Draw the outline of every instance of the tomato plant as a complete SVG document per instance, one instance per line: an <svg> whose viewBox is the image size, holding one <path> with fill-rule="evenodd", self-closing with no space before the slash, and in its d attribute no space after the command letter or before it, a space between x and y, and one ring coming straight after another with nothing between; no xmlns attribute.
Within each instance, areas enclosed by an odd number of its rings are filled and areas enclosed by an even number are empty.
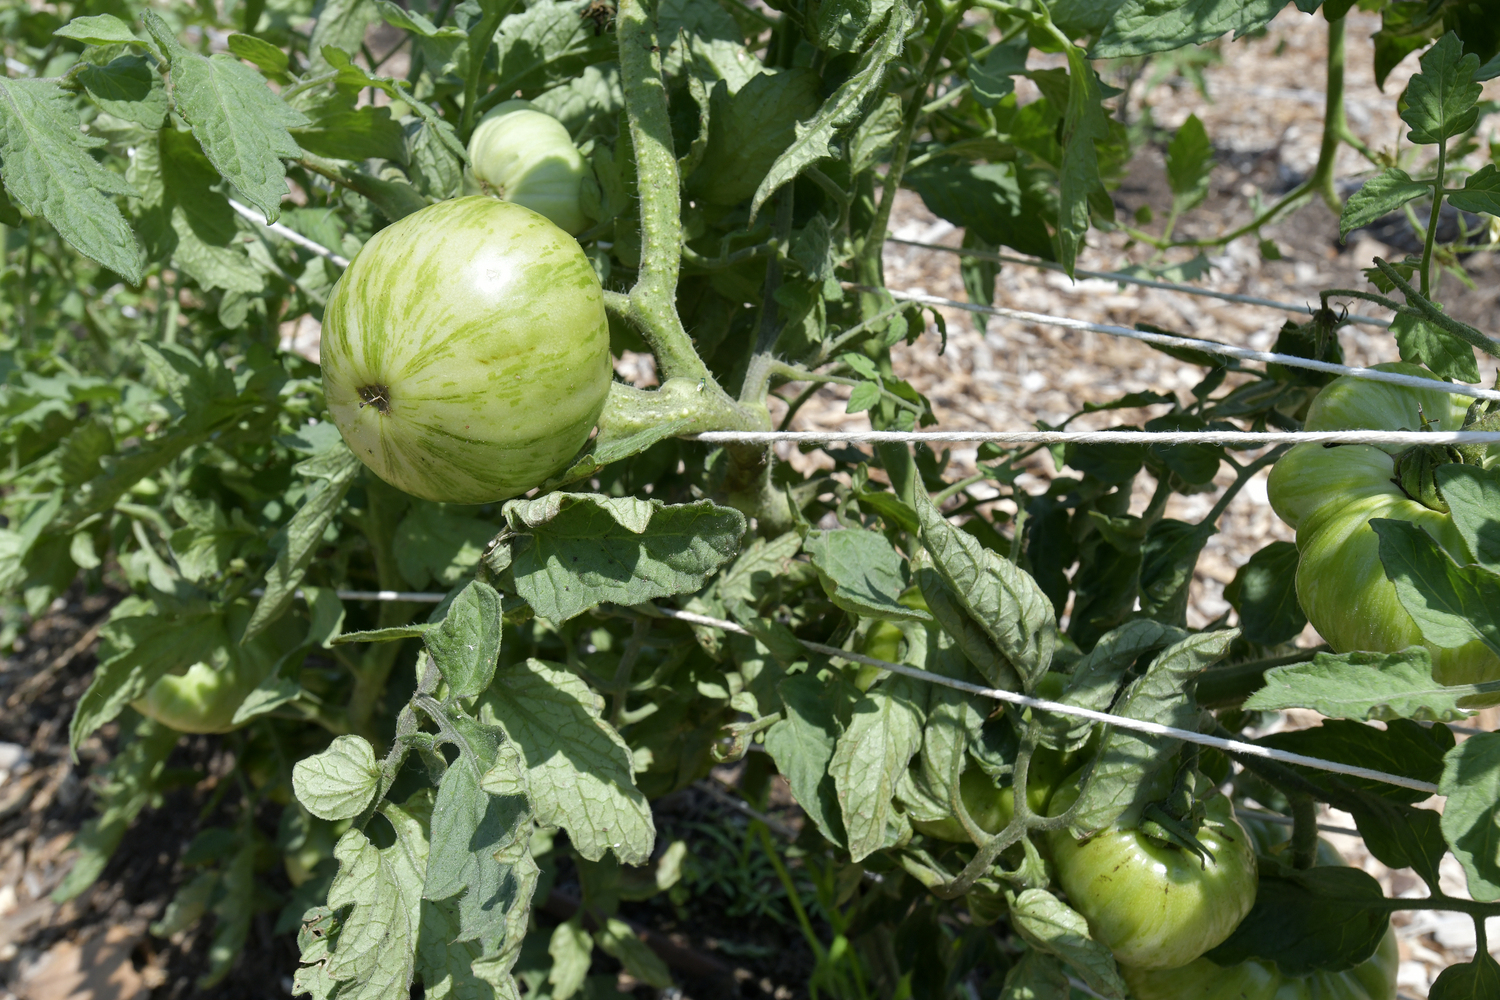
<svg viewBox="0 0 1500 1000"><path fill-rule="evenodd" d="M1372 289L1325 289L1311 317L1282 327L1273 360L1209 343L1159 346L1200 380L1188 390L1092 398L1083 412L1176 432L1455 427L1493 423L1474 352L1498 350L1438 294L1487 243L1498 176L1481 83L1498 75L1500 41L1475 5L1372 1L1374 66L1347 64L1345 3L1275 3L665 0L201 5L0 0L0 446L0 645L10 649L55 602L104 592L112 603L62 751L91 767L94 808L56 898L76 897L101 875L143 811L180 800L180 732L216 767L196 833L155 933L163 950L207 939L203 989L227 978L253 928L275 927L298 996L600 996L594 945L639 984L666 991L675 976L633 931L649 895L691 892L656 805L734 762L755 813L796 801L799 840L784 853L761 826L712 842L764 854L808 945L807 990L840 998L1064 995L1070 975L1110 1000L1162 990L1386 988L1355 970L1402 905L1500 916L1500 862L1492 853L1497 737L1450 730L1490 688L1500 650L1500 473L1471 441L1404 450L1215 441L982 445L972 456L903 438L936 422L932 403L900 375L917 338L944 336L944 315L887 286L883 254L904 191L955 228L968 305L989 308L1001 259L1076 271L1097 232L1124 233L1136 281L1206 274L1318 198L1345 235L1410 206L1422 252L1369 264ZM1196 116L1163 134L1133 84L1196 51L1264 31L1314 33L1328 81L1323 131L1313 169L1232 231L1178 230L1213 188L1218 140ZM1243 566L1219 621L1188 620L1200 558L1229 508L1273 464L1271 500L1299 533ZM766 441L823 385L848 389L847 411L893 437L822 444L807 467ZM1427 898L1389 900L1362 871L1315 867L1319 803L1352 815L1375 858L1426 883ZM1396 105L1411 130L1390 148L1359 142L1342 109L1346 71L1386 76L1408 55L1418 62ZM1392 337L1360 346L1407 365L1332 382L1351 301L1389 311ZM1258 868L1229 799L1274 812L1292 828ZM1161 156L1171 201L1125 219L1115 197ZM1264 713L1314 708L1325 723L1266 736ZM1447 897L1437 861L1452 852L1473 898ZM1393 370L1449 379L1415 391L1367 382ZM46 699L19 700L38 734L59 731ZM656 380L615 381L611 360L627 353ZM1352 194L1334 168L1357 154L1370 170ZM576 878L584 912L560 921L564 892ZM1332 650L1299 646L1304 611ZM1213 492L1195 521L1175 499ZM1200 954L1244 959L1210 974ZM1482 960L1444 974L1481 980Z"/></svg>
<svg viewBox="0 0 1500 1000"><path fill-rule="evenodd" d="M586 172L585 163L563 124L525 100L504 101L486 114L469 139L468 152L473 177L482 192L536 211L570 234L579 233L588 224L581 206L581 192Z"/></svg>
<svg viewBox="0 0 1500 1000"><path fill-rule="evenodd" d="M508 203L470 196L418 211L374 236L334 287L325 316L322 356L323 384L329 412L354 453L386 481L416 496L444 502L481 503L507 498L536 486L570 459L588 439L603 407L610 382L608 327L597 277L576 244L549 222Z"/></svg>

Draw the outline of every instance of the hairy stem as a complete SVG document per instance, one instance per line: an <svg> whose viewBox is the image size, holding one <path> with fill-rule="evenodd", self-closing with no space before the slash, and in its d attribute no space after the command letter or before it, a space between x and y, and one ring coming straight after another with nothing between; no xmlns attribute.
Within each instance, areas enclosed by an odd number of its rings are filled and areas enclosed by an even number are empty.
<svg viewBox="0 0 1500 1000"><path fill-rule="evenodd" d="M883 181L880 201L872 221L867 230L857 267L861 283L883 287L883 247L897 190L904 174L913 138L922 118L928 90L936 76L946 50L973 0L960 0L946 15L920 77L907 102L901 129L893 149L889 169Z"/></svg>
<svg viewBox="0 0 1500 1000"><path fill-rule="evenodd" d="M1345 19L1341 17L1328 22L1328 35L1324 124L1318 161L1313 176L1310 181L1329 208L1337 215L1342 213L1343 205L1336 188L1334 168L1338 149L1344 136L1349 133L1344 105L1345 65Z"/></svg>
<svg viewBox="0 0 1500 1000"><path fill-rule="evenodd" d="M1429 295L1431 263L1444 192L1444 178L1446 166L1446 139L1439 140L1432 209L1426 229L1420 274L1420 291L1423 296Z"/></svg>
<svg viewBox="0 0 1500 1000"><path fill-rule="evenodd" d="M631 319L652 346L664 378L706 379L714 392L723 393L695 350L677 314L675 300L681 260L680 181L672 139L653 10L647 10L647 0L620 0L617 18L621 76L630 134L637 166L642 246L637 282L629 295Z"/></svg>

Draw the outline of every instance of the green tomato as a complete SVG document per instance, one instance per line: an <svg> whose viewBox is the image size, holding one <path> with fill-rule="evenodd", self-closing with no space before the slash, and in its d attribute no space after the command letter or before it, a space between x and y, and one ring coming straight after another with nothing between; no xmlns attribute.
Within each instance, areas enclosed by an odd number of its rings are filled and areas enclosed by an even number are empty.
<svg viewBox="0 0 1500 1000"><path fill-rule="evenodd" d="M985 832L992 835L1008 826L1014 814L1014 790L1012 786L998 787L984 771L971 764L962 774L960 780L960 794L971 819ZM973 843L956 815L934 821L913 820L912 826L916 831L933 838L955 843Z"/></svg>
<svg viewBox="0 0 1500 1000"><path fill-rule="evenodd" d="M186 733L224 733L239 727L232 720L241 703L275 668L278 658L276 647L263 636L242 646L230 636L241 634L250 614L248 606L236 605L230 613L237 627L225 632L213 659L192 664L182 671L161 677L131 706L143 715L171 728Z"/></svg>
<svg viewBox="0 0 1500 1000"><path fill-rule="evenodd" d="M468 147L473 179L480 190L539 213L570 234L581 232L588 224L579 202L587 166L563 124L525 100L511 100L498 105L484 117L471 136Z"/></svg>
<svg viewBox="0 0 1500 1000"><path fill-rule="evenodd" d="M1269 477L1268 494L1276 513L1296 530L1299 559L1296 581L1298 600L1311 623L1335 651L1392 652L1424 643L1420 629L1403 607L1379 560L1379 538L1369 523L1374 517L1404 520L1423 528L1462 565L1474 560L1450 515L1411 499L1394 480L1396 447L1297 445L1276 463ZM1439 430L1457 430L1463 425L1467 402L1440 389L1421 390L1344 376L1328 384L1312 402L1304 428L1310 431L1358 429L1419 430L1424 416ZM1500 660L1478 640L1455 649L1430 646L1435 678L1445 685L1500 680ZM1435 379L1426 369L1406 363L1376 365L1376 369ZM1491 448L1484 462L1489 465L1500 450Z"/></svg>
<svg viewBox="0 0 1500 1000"><path fill-rule="evenodd" d="M287 851L283 857L284 868L293 887L301 886L313 877L316 869L321 862L334 856L334 849L338 840L350 826L352 821L347 819L335 823L311 817L307 834L296 849Z"/></svg>
<svg viewBox="0 0 1500 1000"><path fill-rule="evenodd" d="M1080 843L1066 830L1055 831L1047 837L1060 882L1073 907L1086 918L1093 938L1108 947L1121 963L1149 969L1173 968L1187 964L1226 939L1253 906L1257 887L1257 865L1250 838L1233 817L1231 802L1221 795L1207 802L1207 817L1197 833L1198 842L1213 855L1213 861L1203 861L1183 849L1157 841L1136 830L1108 829ZM1075 785L1061 789L1053 798L1049 811L1057 816L1076 800L1079 788Z"/></svg>
<svg viewBox="0 0 1500 1000"><path fill-rule="evenodd" d="M544 218L517 205L482 197L463 197L430 206L377 233L359 252L335 287L325 311L321 345L324 389L330 413L352 451L387 483L426 500L475 504L510 498L539 485L568 462L586 442L604 405L612 377L607 320L599 281L577 242Z"/></svg>
<svg viewBox="0 0 1500 1000"><path fill-rule="evenodd" d="M1271 962L1247 961L1231 967L1221 967L1205 957L1181 967L1172 969L1141 969L1122 965L1120 971L1135 1000L1396 1000L1396 975L1399 957L1394 931L1388 928L1375 953L1363 963L1343 972L1318 971L1302 977L1285 976Z"/></svg>

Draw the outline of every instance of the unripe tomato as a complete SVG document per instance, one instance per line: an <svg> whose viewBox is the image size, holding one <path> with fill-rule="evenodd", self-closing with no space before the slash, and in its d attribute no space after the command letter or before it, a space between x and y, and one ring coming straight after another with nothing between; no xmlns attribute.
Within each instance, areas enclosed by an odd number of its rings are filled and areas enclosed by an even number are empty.
<svg viewBox="0 0 1500 1000"><path fill-rule="evenodd" d="M986 833L993 835L1008 826L1014 814L1014 790L1012 786L996 787L994 780L972 763L962 774L960 780L960 792L965 808L974 822ZM927 836L955 843L972 843L971 839L956 815L933 821L913 820L912 825L915 830Z"/></svg>
<svg viewBox="0 0 1500 1000"><path fill-rule="evenodd" d="M131 706L143 715L180 732L191 733L223 733L237 728L232 719L243 701L273 670L279 657L275 646L264 635L243 646L232 637L242 634L250 613L249 605L239 604L229 610L230 627L226 630L212 662L196 662L181 672L162 676Z"/></svg>
<svg viewBox="0 0 1500 1000"><path fill-rule="evenodd" d="M474 180L481 191L534 210L571 235L580 232L589 224L580 206L581 188L587 168L582 157L562 123L523 99L504 102L486 114L471 136L468 149Z"/></svg>
<svg viewBox="0 0 1500 1000"><path fill-rule="evenodd" d="M520 206L484 197L463 197L430 206L377 233L359 252L335 287L325 311L321 352L327 406L351 450L386 482L416 496L440 502L483 503L508 498L535 487L569 461L587 441L605 402L611 380L608 327L599 281L577 242L544 218Z"/></svg>
<svg viewBox="0 0 1500 1000"><path fill-rule="evenodd" d="M1449 514L1417 502L1394 481L1398 446L1346 445L1331 447L1310 443L1296 446L1277 462L1269 476L1268 497L1279 516L1297 531L1299 562L1296 579L1297 597L1308 619L1335 651L1394 652L1423 642L1421 631L1402 605L1379 559L1379 538L1369 523L1373 518L1403 519L1425 530L1462 565L1474 559ZM1438 388L1423 390L1343 376L1325 386L1310 406L1304 428L1310 431L1359 429L1418 430L1424 417L1438 430L1457 430L1463 425L1468 401ZM1500 679L1500 659L1477 640L1452 650L1430 646L1435 680L1447 684L1473 683ZM1435 379L1416 364L1377 364L1376 369ZM1492 464L1500 449L1490 448L1482 463Z"/></svg>
<svg viewBox="0 0 1500 1000"><path fill-rule="evenodd" d="M1093 938L1111 949L1119 962L1148 970L1182 967L1227 939L1254 904L1258 881L1257 866L1250 838L1233 817L1230 800L1217 795L1206 804L1207 816L1196 836L1214 860L1203 860L1181 848L1157 841L1136 830L1108 829L1080 843L1065 829L1050 833L1048 840L1060 882L1074 908L1086 918ZM1054 795L1049 811L1056 816L1077 800L1078 787L1067 786Z"/></svg>
<svg viewBox="0 0 1500 1000"><path fill-rule="evenodd" d="M1285 976L1272 962L1250 961L1224 968L1204 957L1175 969L1141 969L1122 965L1119 969L1135 1000L1395 1000L1399 955L1394 931L1389 928L1373 955L1355 968L1339 972L1321 970L1302 977Z"/></svg>
<svg viewBox="0 0 1500 1000"><path fill-rule="evenodd" d="M289 880L294 887L301 886L315 875L315 870L322 861L333 856L334 848L338 840L351 824L351 819L332 822L312 817L309 822L308 832L297 849L287 851L283 857L283 864Z"/></svg>

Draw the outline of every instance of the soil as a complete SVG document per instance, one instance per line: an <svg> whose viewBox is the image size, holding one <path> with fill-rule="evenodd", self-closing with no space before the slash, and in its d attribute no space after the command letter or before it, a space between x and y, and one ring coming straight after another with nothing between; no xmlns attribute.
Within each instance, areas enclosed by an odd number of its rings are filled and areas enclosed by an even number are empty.
<svg viewBox="0 0 1500 1000"><path fill-rule="evenodd" d="M60 598L1 662L0 666L0 1000L183 1000L288 997L297 956L294 941L271 933L271 916L258 917L234 972L211 990L196 986L205 967L211 921L186 937L165 942L148 931L189 873L178 860L200 821L213 822L216 785L233 765L218 739L184 740L169 763L197 776L142 812L94 888L60 906L47 898L70 868L69 840L93 813L87 775L110 757L118 734L109 726L81 746L77 764L67 754L67 722L92 673L97 626L120 595L109 591ZM1203 47L1197 54L1206 95L1192 81L1193 64L1129 83L1132 118L1148 114L1161 132L1138 156L1114 196L1121 220L1150 205L1159 220L1169 205L1161 153L1172 130L1196 113L1219 146L1210 197L1178 223L1182 235L1207 236L1246 222L1254 191L1271 200L1306 176L1316 158L1322 110L1323 25L1288 8L1261 36ZM1138 343L998 320L979 330L970 313L947 308L948 348L940 354L935 334L898 353L896 370L932 400L943 429L1024 429L1133 390L1186 391L1200 372ZM682 997L802 997L813 957L777 899L777 883L766 877L745 884L728 879L744 837L744 819L712 792L695 787L655 804L663 839L688 839L701 889L677 904L667 895L623 906L621 915L708 964L679 978ZM1324 286L1367 287L1360 272L1375 256L1398 258L1413 248L1412 229L1399 219L1338 240L1336 219L1325 205L1314 201L1265 229L1282 259L1267 260L1252 237L1213 251L1205 287L1299 303L1314 302ZM1008 266L997 280L996 304L1129 326L1142 322L1266 350L1288 313ZM1270 510L1262 483L1252 483L1230 508L1197 569L1191 623L1202 625L1225 610L1222 588L1257 548L1292 535ZM1397 68L1381 93L1370 78L1372 17L1350 13L1347 106L1352 131L1375 149L1391 149L1401 131L1393 100L1416 67L1413 59ZM1474 954L1473 923L1446 913L1398 914L1403 994L1423 998L1438 970ZM885 257L889 286L963 300L956 255L891 243ZM1440 293L1451 313L1489 331L1500 327L1500 262L1485 253L1465 261L1473 288L1446 277ZM894 236L955 247L962 235L903 192L893 219ZM843 413L847 389L820 392L797 416L796 429L867 428L865 417ZM1095 235L1079 266L1104 271L1152 260L1122 233ZM1380 327L1351 325L1341 335L1349 364L1395 360L1394 340ZM1380 878L1388 894L1422 894L1408 874L1385 870L1352 838L1331 835L1348 859ZM540 921L564 920L576 880L564 869ZM1338 160L1342 191L1354 189L1369 167L1347 148ZM1211 508L1213 494L1175 499L1170 516L1196 520ZM1149 413L1119 410L1082 419L1077 428L1141 422ZM629 357L618 366L624 376L645 385L655 379L648 359ZM1056 471L1040 456L1022 483L1037 489ZM612 959L598 958L592 973L629 989ZM1447 891L1463 895L1462 876L1449 856L1444 872ZM317 329L298 327L295 348L316 354ZM956 470L973 469L976 452L959 446L950 456ZM783 457L805 468L820 459L787 449ZM1485 383L1495 378L1494 359L1480 359ZM273 872L266 887L284 893L285 878ZM1329 815L1331 826L1352 827L1348 816ZM1500 921L1494 921L1487 939L1500 942ZM275 816L257 817L274 837ZM773 788L772 805L788 804Z"/></svg>

